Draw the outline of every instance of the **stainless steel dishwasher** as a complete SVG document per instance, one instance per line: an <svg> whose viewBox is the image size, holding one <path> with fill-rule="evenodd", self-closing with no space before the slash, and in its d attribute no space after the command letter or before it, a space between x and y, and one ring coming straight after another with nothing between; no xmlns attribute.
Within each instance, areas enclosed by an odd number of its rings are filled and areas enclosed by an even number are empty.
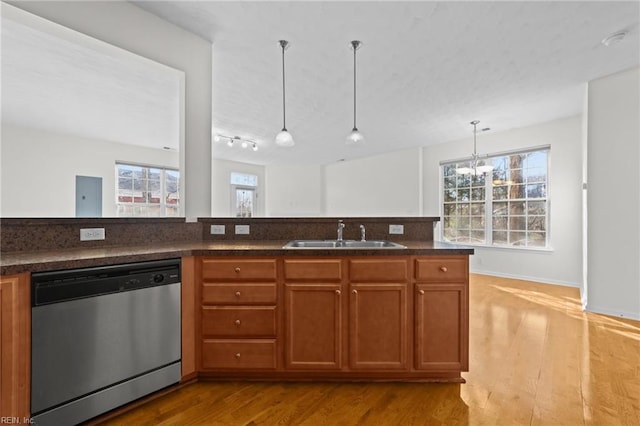
<svg viewBox="0 0 640 426"><path fill-rule="evenodd" d="M180 296L180 259L172 259L101 267L32 274L32 352L31 413L35 423L40 426L77 424L179 381L181 373Z"/></svg>

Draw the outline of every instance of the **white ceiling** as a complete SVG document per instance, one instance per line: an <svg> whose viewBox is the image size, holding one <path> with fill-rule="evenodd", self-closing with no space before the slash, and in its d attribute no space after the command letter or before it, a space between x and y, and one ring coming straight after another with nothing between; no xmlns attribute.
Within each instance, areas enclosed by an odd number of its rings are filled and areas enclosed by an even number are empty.
<svg viewBox="0 0 640 426"><path fill-rule="evenodd" d="M256 153L220 143L214 146L214 157L256 163L326 163L465 138L472 134L471 120L481 120L480 126L500 131L581 113L585 82L640 64L639 2L630 2L301 2L135 1L138 6L213 42L213 131L259 140L261 150ZM272 140L282 126L281 52L278 39L290 40L291 46L286 52L287 127L296 140L295 148L276 148ZM365 147L348 147L343 143L353 124L353 56L348 43L355 38L364 42L357 55L358 79L358 126L367 138ZM623 29L631 31L624 42L608 48L600 43L605 36Z"/></svg>
<svg viewBox="0 0 640 426"><path fill-rule="evenodd" d="M228 147L222 142L214 145L213 157L260 164L286 163L324 164L420 146L470 138L474 118L494 133L582 112L585 82L640 64L640 2L581 1L559 2L307 2L134 1L136 5L213 42L213 132L257 140L259 152ZM126 65L120 59L91 56L83 46L71 46L69 40L16 25L7 25L3 16L2 41L2 121L132 143L174 147L177 131L176 98L165 91L168 87L175 93L175 74L152 76L148 64ZM287 127L297 140L295 148L277 148L272 141L282 125L281 50L276 41L284 38L292 44L286 53ZM343 143L353 124L353 56L348 43L356 38L365 44L358 52L358 126L367 138L365 146L351 148ZM610 33L625 29L630 32L623 42L607 48L599 42Z"/></svg>
<svg viewBox="0 0 640 426"><path fill-rule="evenodd" d="M180 143L180 120L181 90L185 73L173 69L14 8L2 4L2 123L34 128L88 138L177 151Z"/></svg>

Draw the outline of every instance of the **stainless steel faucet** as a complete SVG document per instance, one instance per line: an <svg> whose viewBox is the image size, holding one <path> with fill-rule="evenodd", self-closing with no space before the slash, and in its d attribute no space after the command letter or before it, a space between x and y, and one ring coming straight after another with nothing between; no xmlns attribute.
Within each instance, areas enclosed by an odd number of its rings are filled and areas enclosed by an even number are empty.
<svg viewBox="0 0 640 426"><path fill-rule="evenodd" d="M337 240L339 241L343 241L343 230L345 226L345 225L343 222L343 220L339 220L338 223L337 236Z"/></svg>
<svg viewBox="0 0 640 426"><path fill-rule="evenodd" d="M365 226L362 224L360 224L360 227L361 241L366 241L366 233Z"/></svg>

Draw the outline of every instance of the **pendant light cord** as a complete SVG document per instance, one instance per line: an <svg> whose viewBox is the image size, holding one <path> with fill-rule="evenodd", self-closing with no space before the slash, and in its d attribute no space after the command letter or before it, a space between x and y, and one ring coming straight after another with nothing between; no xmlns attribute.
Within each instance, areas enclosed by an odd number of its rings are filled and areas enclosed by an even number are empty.
<svg viewBox="0 0 640 426"><path fill-rule="evenodd" d="M474 158L476 155L476 136L477 134L476 127L478 123L474 122L473 124L474 128L474 148L473 152L474 154Z"/></svg>
<svg viewBox="0 0 640 426"><path fill-rule="evenodd" d="M356 121L356 51L357 49L355 45L353 46L354 58L354 123L353 130L357 130Z"/></svg>
<svg viewBox="0 0 640 426"><path fill-rule="evenodd" d="M282 131L287 131L286 126L286 116L285 95L285 57L284 59L285 52L285 48L286 44L281 42L282 52L282 70L283 84L282 82L283 90L283 127Z"/></svg>

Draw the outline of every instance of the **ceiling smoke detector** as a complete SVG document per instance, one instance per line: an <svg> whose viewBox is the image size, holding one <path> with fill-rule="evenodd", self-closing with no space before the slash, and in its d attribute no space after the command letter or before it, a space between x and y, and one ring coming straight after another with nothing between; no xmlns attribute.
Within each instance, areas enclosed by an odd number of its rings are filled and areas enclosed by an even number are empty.
<svg viewBox="0 0 640 426"><path fill-rule="evenodd" d="M604 45L608 47L609 46L614 45L619 43L627 36L628 32L628 31L624 30L612 34L604 38L601 42Z"/></svg>

